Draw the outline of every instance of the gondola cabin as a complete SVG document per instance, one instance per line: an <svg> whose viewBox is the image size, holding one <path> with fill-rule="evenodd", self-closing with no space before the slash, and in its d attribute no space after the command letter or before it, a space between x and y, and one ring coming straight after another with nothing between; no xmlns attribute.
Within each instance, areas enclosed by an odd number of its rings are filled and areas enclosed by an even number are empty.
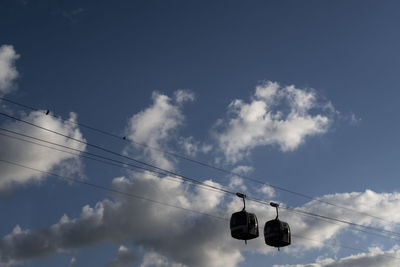
<svg viewBox="0 0 400 267"><path fill-rule="evenodd" d="M231 236L236 239L244 240L248 240L256 238L259 236L258 223L257 217L253 213L249 213L246 211L240 211L232 214L230 222Z"/></svg>
<svg viewBox="0 0 400 267"><path fill-rule="evenodd" d="M246 195L240 193L236 193L237 196L243 199L244 208L241 211L233 213L230 220L230 224L231 236L236 239L245 240L247 245L247 240L253 239L259 237L258 222L256 215L252 213L247 212L245 209L245 201Z"/></svg>
<svg viewBox="0 0 400 267"><path fill-rule="evenodd" d="M273 202L269 202L271 206L276 208L277 215L275 219L273 220L268 221L265 223L264 232L265 243L270 246L277 247L278 249L281 247L287 246L291 244L291 234L289 224L285 222L278 219L279 214L278 211L279 204Z"/></svg>
<svg viewBox="0 0 400 267"><path fill-rule="evenodd" d="M270 246L277 247L277 248L287 246L291 244L291 236L289 224L278 219L267 221L264 228L264 233L265 243Z"/></svg>

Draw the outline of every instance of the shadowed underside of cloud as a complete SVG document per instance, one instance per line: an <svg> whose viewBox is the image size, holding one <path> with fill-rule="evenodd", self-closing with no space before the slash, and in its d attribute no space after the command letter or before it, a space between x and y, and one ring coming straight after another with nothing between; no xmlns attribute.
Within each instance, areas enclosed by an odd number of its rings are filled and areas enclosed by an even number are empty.
<svg viewBox="0 0 400 267"><path fill-rule="evenodd" d="M247 250L256 251L261 254L269 254L275 250L265 246L262 237L251 241L247 247L230 237L228 222L156 204L151 204L145 201L125 198L121 196L113 200L106 199L97 203L94 207L84 206L80 217L72 219L65 215L55 224L45 229L30 231L17 227L0 241L0 259L2 263L18 262L43 257L109 242L117 244L128 243L148 251L152 251L158 255L147 255L143 260L144 267L146 262L163 262L167 266L178 264L189 266L236 266L243 260L242 251ZM214 192L207 192L198 188L192 189L187 185L172 181L165 177L155 177L149 174L132 173L130 177L119 177L114 179L112 187L118 190L140 195L165 203L226 217L231 213L241 208L242 204L239 199L232 200ZM316 248L323 248L327 242L349 227L345 225L339 225L283 212L281 218L290 223L294 234L299 233L318 242L295 238L293 245L281 252L290 254ZM381 194L368 191L361 193L327 195L320 199L355 205L353 209L369 208L371 213L378 214L381 205L394 210L400 203L400 196L396 194ZM314 212L319 211L325 215L346 219L351 218L358 223L375 226L380 223L366 216L350 214L346 217L346 212L341 212L336 208L326 207L319 202L312 201L299 208ZM247 209L255 212L259 217L260 224L274 217L275 211L249 202ZM365 261L370 260L374 263L375 257L365 257ZM391 217L393 221L400 222L399 217Z"/></svg>
<svg viewBox="0 0 400 267"><path fill-rule="evenodd" d="M223 153L228 162L234 163L240 160L250 152L254 148L258 146L269 145L278 145L282 151L290 151L296 149L299 145L303 143L306 137L326 132L331 121L329 114L333 112L332 104L326 103L320 103L314 90L299 89L292 85L284 87L274 82L267 82L256 87L256 90L249 104L241 100L234 100L229 106L229 118L225 121L221 120L217 122L215 136Z"/></svg>
<svg viewBox="0 0 400 267"><path fill-rule="evenodd" d="M26 231L17 227L0 241L0 261L4 263L19 261L48 256L56 253L69 251L106 242L121 243L129 242L147 250L152 250L174 261L190 266L235 266L242 256L230 239L227 222L219 222L215 219L200 215L183 212L179 210L134 199L121 198L114 201L104 200L98 203L95 207L85 206L79 218L73 219L63 216L59 222L46 229L31 231ZM116 178L113 182L113 188L119 190L142 195L158 201L205 212L214 213L219 210L217 206L221 204L221 195L217 193L204 194L201 190L188 190L187 186L162 178L157 178L146 175L137 176L133 175L130 179L123 177Z"/></svg>

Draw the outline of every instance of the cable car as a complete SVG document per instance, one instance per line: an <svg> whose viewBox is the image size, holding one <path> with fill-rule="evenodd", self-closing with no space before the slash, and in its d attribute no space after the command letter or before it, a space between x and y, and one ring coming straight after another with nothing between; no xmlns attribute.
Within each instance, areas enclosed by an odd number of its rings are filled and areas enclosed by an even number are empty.
<svg viewBox="0 0 400 267"><path fill-rule="evenodd" d="M247 240L253 239L259 237L258 222L256 215L252 213L247 212L245 209L245 201L246 195L240 193L236 193L237 196L243 199L244 206L242 211L237 212L232 214L230 221L230 225L231 235L234 239L244 240L247 245Z"/></svg>
<svg viewBox="0 0 400 267"><path fill-rule="evenodd" d="M276 218L265 223L264 232L265 243L270 246L276 247L279 249L281 247L287 246L291 244L291 234L289 224L278 219L278 210L279 204L271 202L270 205L276 208L277 215Z"/></svg>

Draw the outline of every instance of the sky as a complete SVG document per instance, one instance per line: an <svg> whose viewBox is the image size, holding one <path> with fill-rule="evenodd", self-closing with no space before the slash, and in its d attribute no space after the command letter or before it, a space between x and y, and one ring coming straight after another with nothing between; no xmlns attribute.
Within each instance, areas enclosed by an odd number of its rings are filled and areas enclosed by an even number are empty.
<svg viewBox="0 0 400 267"><path fill-rule="evenodd" d="M361 0L313 1L63 1L2 0L0 4L0 177L0 266L157 266L170 267L193 266L260 266L291 267L400 266L400 219L397 208L400 204L400 187L398 182L400 150L399 98L400 68L399 2ZM289 223L292 231L292 244L279 250L265 245L263 231L265 222L275 218L277 212L268 205L247 201L246 208L258 216L261 236L245 244L230 237L229 220L231 214L242 209L242 201L238 198L209 187L242 193L254 198L280 203L279 218ZM361 227L291 212L283 207L291 207L314 214L365 226ZM89 152L126 164L121 167L87 158ZM157 167L160 173L131 168L132 159ZM208 184L206 188L180 181L173 173ZM115 137L90 130L82 124L110 133ZM7 99L38 109L34 110L12 104ZM222 172L204 165L227 170Z"/></svg>

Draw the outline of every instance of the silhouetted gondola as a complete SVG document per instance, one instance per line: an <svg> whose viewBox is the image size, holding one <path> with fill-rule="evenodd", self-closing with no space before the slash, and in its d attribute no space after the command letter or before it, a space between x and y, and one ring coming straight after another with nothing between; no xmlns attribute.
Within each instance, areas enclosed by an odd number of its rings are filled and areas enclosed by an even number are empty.
<svg viewBox="0 0 400 267"><path fill-rule="evenodd" d="M291 244L291 236L289 224L278 219L278 210L279 204L271 202L270 205L276 208L277 215L275 219L270 221L266 222L264 229L264 231L265 243L270 246L277 247L278 249L281 247L287 246Z"/></svg>
<svg viewBox="0 0 400 267"><path fill-rule="evenodd" d="M240 193L236 193L237 196L243 199L244 206L242 211L237 212L232 214L230 221L231 236L236 239L245 240L247 245L247 240L253 239L259 237L258 222L256 215L252 213L248 213L245 209L245 201L246 195Z"/></svg>

